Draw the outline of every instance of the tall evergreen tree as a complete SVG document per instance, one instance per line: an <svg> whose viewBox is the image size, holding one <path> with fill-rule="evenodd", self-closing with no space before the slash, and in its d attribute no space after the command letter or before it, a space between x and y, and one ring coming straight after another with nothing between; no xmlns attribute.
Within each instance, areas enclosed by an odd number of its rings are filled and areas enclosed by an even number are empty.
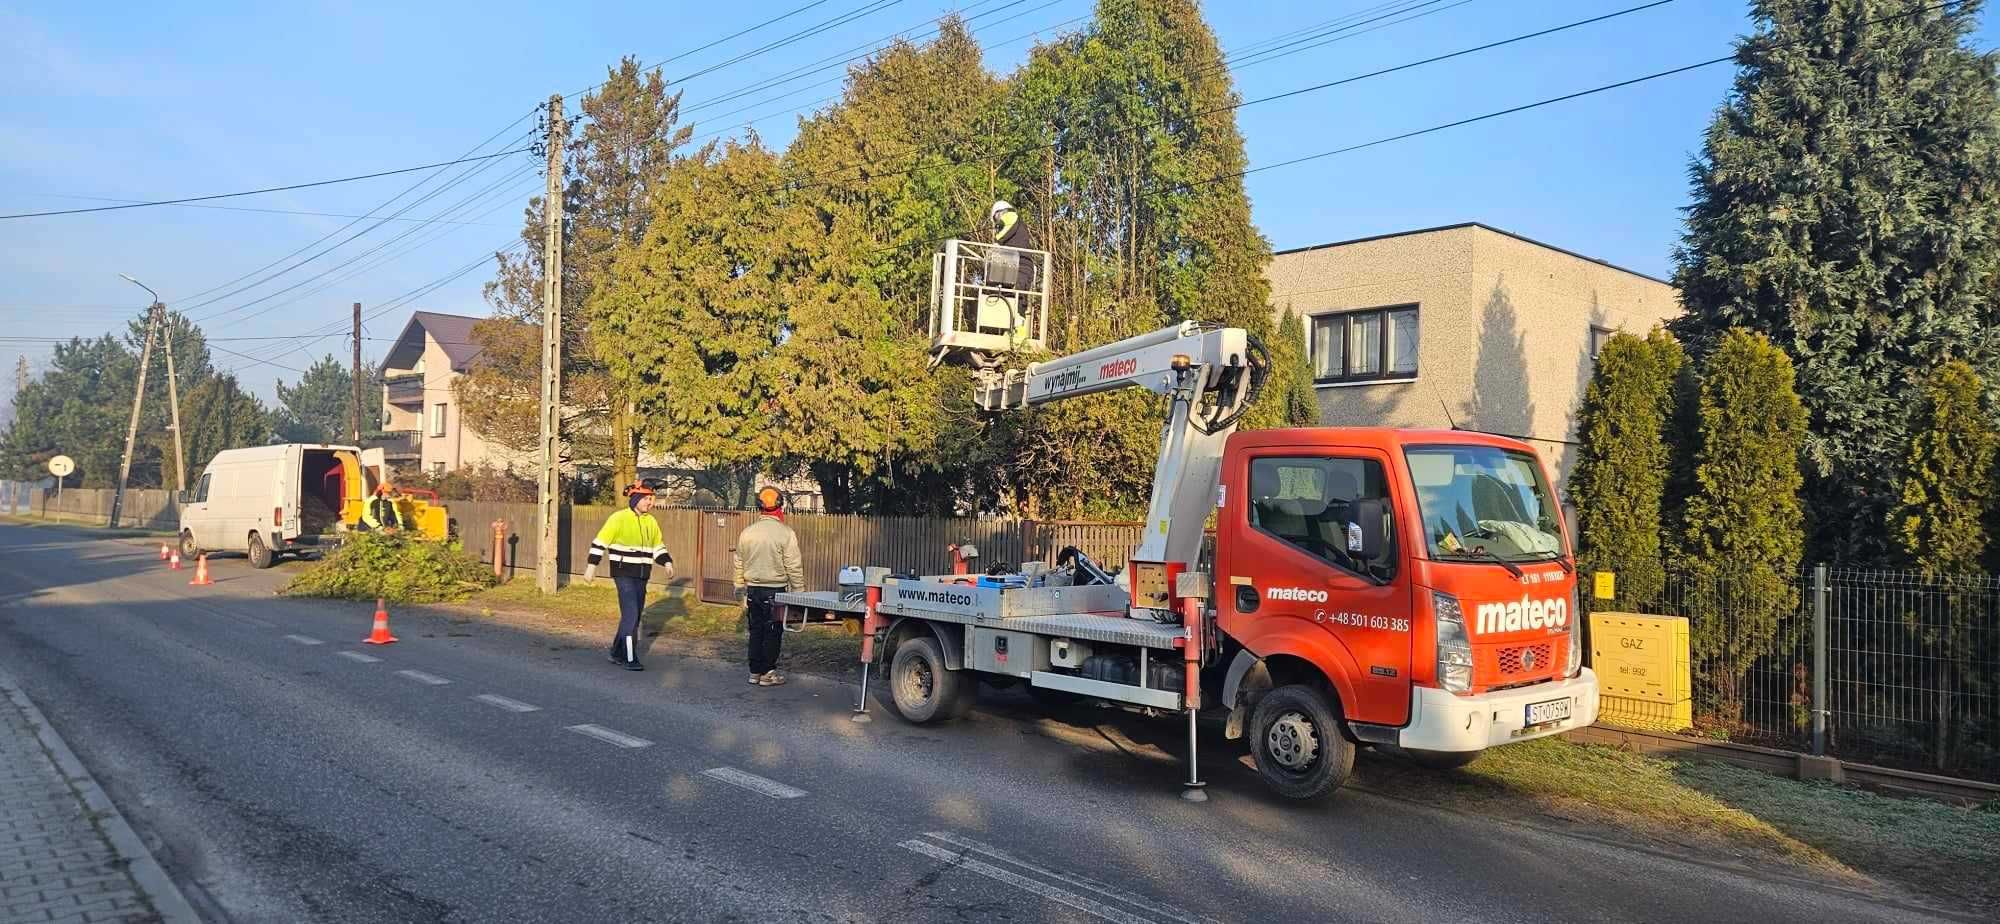
<svg viewBox="0 0 2000 924"><path fill-rule="evenodd" d="M1727 330L1740 326L1763 332L1798 361L1798 389L1812 420L1806 451L1816 552L1838 560L1874 561L1894 555L1881 526L1895 500L1903 445L1925 373L1949 356L1965 358L1988 383L2000 375L2000 313L1995 301L2000 245L2000 100L1993 61L1967 45L1981 0L1941 6L1921 0L1756 0L1751 9L1759 29L1738 48L1739 72L1731 96L1716 115L1691 171L1693 200L1675 274L1688 313L1672 327L1697 358L1715 351Z"/></svg>
<svg viewBox="0 0 2000 924"><path fill-rule="evenodd" d="M0 443L0 453L10 478L32 480L46 477L45 461L57 454L71 455L78 470L67 483L75 486L100 487L115 484L134 387L138 359L109 334L89 341L78 338L56 345L47 371L14 397L16 416ZM133 468L135 482L157 484L158 471L152 460L139 459Z"/></svg>
<svg viewBox="0 0 2000 924"><path fill-rule="evenodd" d="M1002 175L1015 187L1035 235L1052 252L1050 350L1072 353L1187 319L1238 325L1269 341L1273 325L1263 267L1271 251L1251 221L1241 178L1212 181L1239 172L1248 163L1230 105L1238 98L1214 37L1194 0L1098 0L1093 21L1083 32L1037 48L1009 88L1006 150L1027 152L1002 165ZM1013 482L1031 514L1066 516L1130 513L1143 508L1157 452L1160 420L1144 395L1124 391L1029 412L995 424L995 437L1009 441ZM1277 401L1264 401L1247 423L1268 426L1283 418Z"/></svg>
<svg viewBox="0 0 2000 924"><path fill-rule="evenodd" d="M1268 420L1252 420L1252 426L1261 423L1268 426L1301 427L1317 426L1321 420L1313 374L1306 348L1306 334L1303 321L1289 305L1283 311L1273 340L1270 345L1271 368L1261 402L1273 412Z"/></svg>
<svg viewBox="0 0 2000 924"><path fill-rule="evenodd" d="M1693 573L1689 593L1691 655L1708 684L1700 685L1711 707L1728 712L1742 706L1745 675L1758 658L1773 653L1777 641L1793 632L1804 538L1799 459L1808 417L1795 390L1791 359L1762 335L1739 329L1726 332L1702 364L1699 398L1700 421L1693 494L1687 501L1685 551Z"/></svg>
<svg viewBox="0 0 2000 924"><path fill-rule="evenodd" d="M273 411L273 429L279 437L291 442L347 442L350 434L350 409L353 403L353 377L349 365L327 354L308 367L296 383L289 386L281 379L276 382L278 405ZM377 430L381 422L381 388L375 372L364 369L362 427L363 434Z"/></svg>
<svg viewBox="0 0 2000 924"><path fill-rule="evenodd" d="M562 426L570 457L608 460L618 484L635 480L637 444L630 383L612 380L603 355L621 347L596 343L590 306L595 291L608 283L617 251L641 240L653 215L652 196L690 139L692 128L679 124L680 91L669 92L657 69L647 70L629 55L608 70L606 82L581 98L566 149L564 288L564 405L571 409ZM454 384L468 423L483 435L516 450L539 446L540 351L544 249L543 201L536 196L525 210L522 238L528 245L521 255L500 255L498 274L484 289L496 317L474 328L482 361Z"/></svg>
<svg viewBox="0 0 2000 924"><path fill-rule="evenodd" d="M1658 602L1666 582L1662 554L1662 513L1669 461L1666 436L1674 403L1674 386L1684 361L1682 351L1671 336L1657 328L1644 338L1627 333L1614 334L1602 347L1576 417L1581 445L1568 488L1579 518L1579 564L1586 571L1614 571L1620 600L1642 605Z"/></svg>
<svg viewBox="0 0 2000 924"><path fill-rule="evenodd" d="M198 474L218 452L227 449L268 444L274 436L270 416L257 398L242 391L233 374L222 374L210 377L183 396L185 406L182 413L186 451L190 473Z"/></svg>

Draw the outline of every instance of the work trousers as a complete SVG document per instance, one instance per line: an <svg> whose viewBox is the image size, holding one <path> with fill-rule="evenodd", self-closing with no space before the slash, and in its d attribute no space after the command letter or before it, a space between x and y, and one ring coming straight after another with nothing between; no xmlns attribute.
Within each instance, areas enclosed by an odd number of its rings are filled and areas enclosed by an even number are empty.
<svg viewBox="0 0 2000 924"><path fill-rule="evenodd" d="M611 644L611 654L617 659L629 663L638 661L637 642L647 583L645 579L620 576L613 579L616 587L620 611L620 620L616 636Z"/></svg>
<svg viewBox="0 0 2000 924"><path fill-rule="evenodd" d="M749 671L753 674L762 674L775 670L781 649L783 630L778 608L773 597L783 589L778 587L751 586L747 589L746 602L748 633L748 655Z"/></svg>

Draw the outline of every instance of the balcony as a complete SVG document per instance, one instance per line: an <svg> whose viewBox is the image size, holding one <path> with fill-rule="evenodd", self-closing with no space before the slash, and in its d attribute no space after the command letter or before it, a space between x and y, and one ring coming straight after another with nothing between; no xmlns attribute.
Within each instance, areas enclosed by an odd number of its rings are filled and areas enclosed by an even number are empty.
<svg viewBox="0 0 2000 924"><path fill-rule="evenodd" d="M425 387L425 376L421 373L411 373L385 377L384 383L386 402L401 406L406 405L421 407L424 401Z"/></svg>
<svg viewBox="0 0 2000 924"><path fill-rule="evenodd" d="M420 431L394 431L369 435L361 440L360 445L363 449L379 448L384 450L385 458L390 461L406 461L418 459L421 454L422 436Z"/></svg>

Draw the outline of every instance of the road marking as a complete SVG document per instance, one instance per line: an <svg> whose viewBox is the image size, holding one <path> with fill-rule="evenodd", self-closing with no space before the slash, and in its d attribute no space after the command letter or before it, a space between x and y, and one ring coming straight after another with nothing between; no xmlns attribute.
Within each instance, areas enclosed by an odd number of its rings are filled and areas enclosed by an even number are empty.
<svg viewBox="0 0 2000 924"><path fill-rule="evenodd" d="M900 846L917 853L946 863L953 867L976 873L1116 924L1158 924L1151 919L1139 916L1049 884L973 858L970 851L956 851L919 839L904 841Z"/></svg>
<svg viewBox="0 0 2000 924"><path fill-rule="evenodd" d="M529 704L494 694L481 694L472 698L511 712L524 713L539 711L540 707Z"/></svg>
<svg viewBox="0 0 2000 924"><path fill-rule="evenodd" d="M1045 878L1056 880L1124 903L1156 915L1185 924L1211 924L1214 920L1177 907L1155 902L1150 899L1088 878L1035 865L988 844L946 832L926 832L926 837L1015 866Z"/></svg>
<svg viewBox="0 0 2000 924"><path fill-rule="evenodd" d="M731 767L724 766L703 771L703 775L719 781L733 785L777 799L791 799L806 796L807 792Z"/></svg>
<svg viewBox="0 0 2000 924"><path fill-rule="evenodd" d="M568 730L622 747L630 749L637 749L651 746L653 742L630 736L595 724L568 726Z"/></svg>
<svg viewBox="0 0 2000 924"><path fill-rule="evenodd" d="M324 644L322 640L306 636L293 634L284 635L286 639L302 645L313 646Z"/></svg>
<svg viewBox="0 0 2000 924"><path fill-rule="evenodd" d="M429 685L445 685L451 683L450 680L420 671L412 670L402 670L397 672L400 675L417 682Z"/></svg>
<svg viewBox="0 0 2000 924"><path fill-rule="evenodd" d="M339 651L338 656L360 663L379 663L382 659L359 652L353 651Z"/></svg>

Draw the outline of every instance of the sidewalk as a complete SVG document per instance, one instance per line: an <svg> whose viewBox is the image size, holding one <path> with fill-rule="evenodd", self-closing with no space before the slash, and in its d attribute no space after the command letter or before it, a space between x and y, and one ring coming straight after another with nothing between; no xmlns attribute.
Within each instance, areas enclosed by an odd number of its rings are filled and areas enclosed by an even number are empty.
<svg viewBox="0 0 2000 924"><path fill-rule="evenodd" d="M27 924L198 924L198 917L115 807L13 679L0 672L0 922Z"/></svg>

